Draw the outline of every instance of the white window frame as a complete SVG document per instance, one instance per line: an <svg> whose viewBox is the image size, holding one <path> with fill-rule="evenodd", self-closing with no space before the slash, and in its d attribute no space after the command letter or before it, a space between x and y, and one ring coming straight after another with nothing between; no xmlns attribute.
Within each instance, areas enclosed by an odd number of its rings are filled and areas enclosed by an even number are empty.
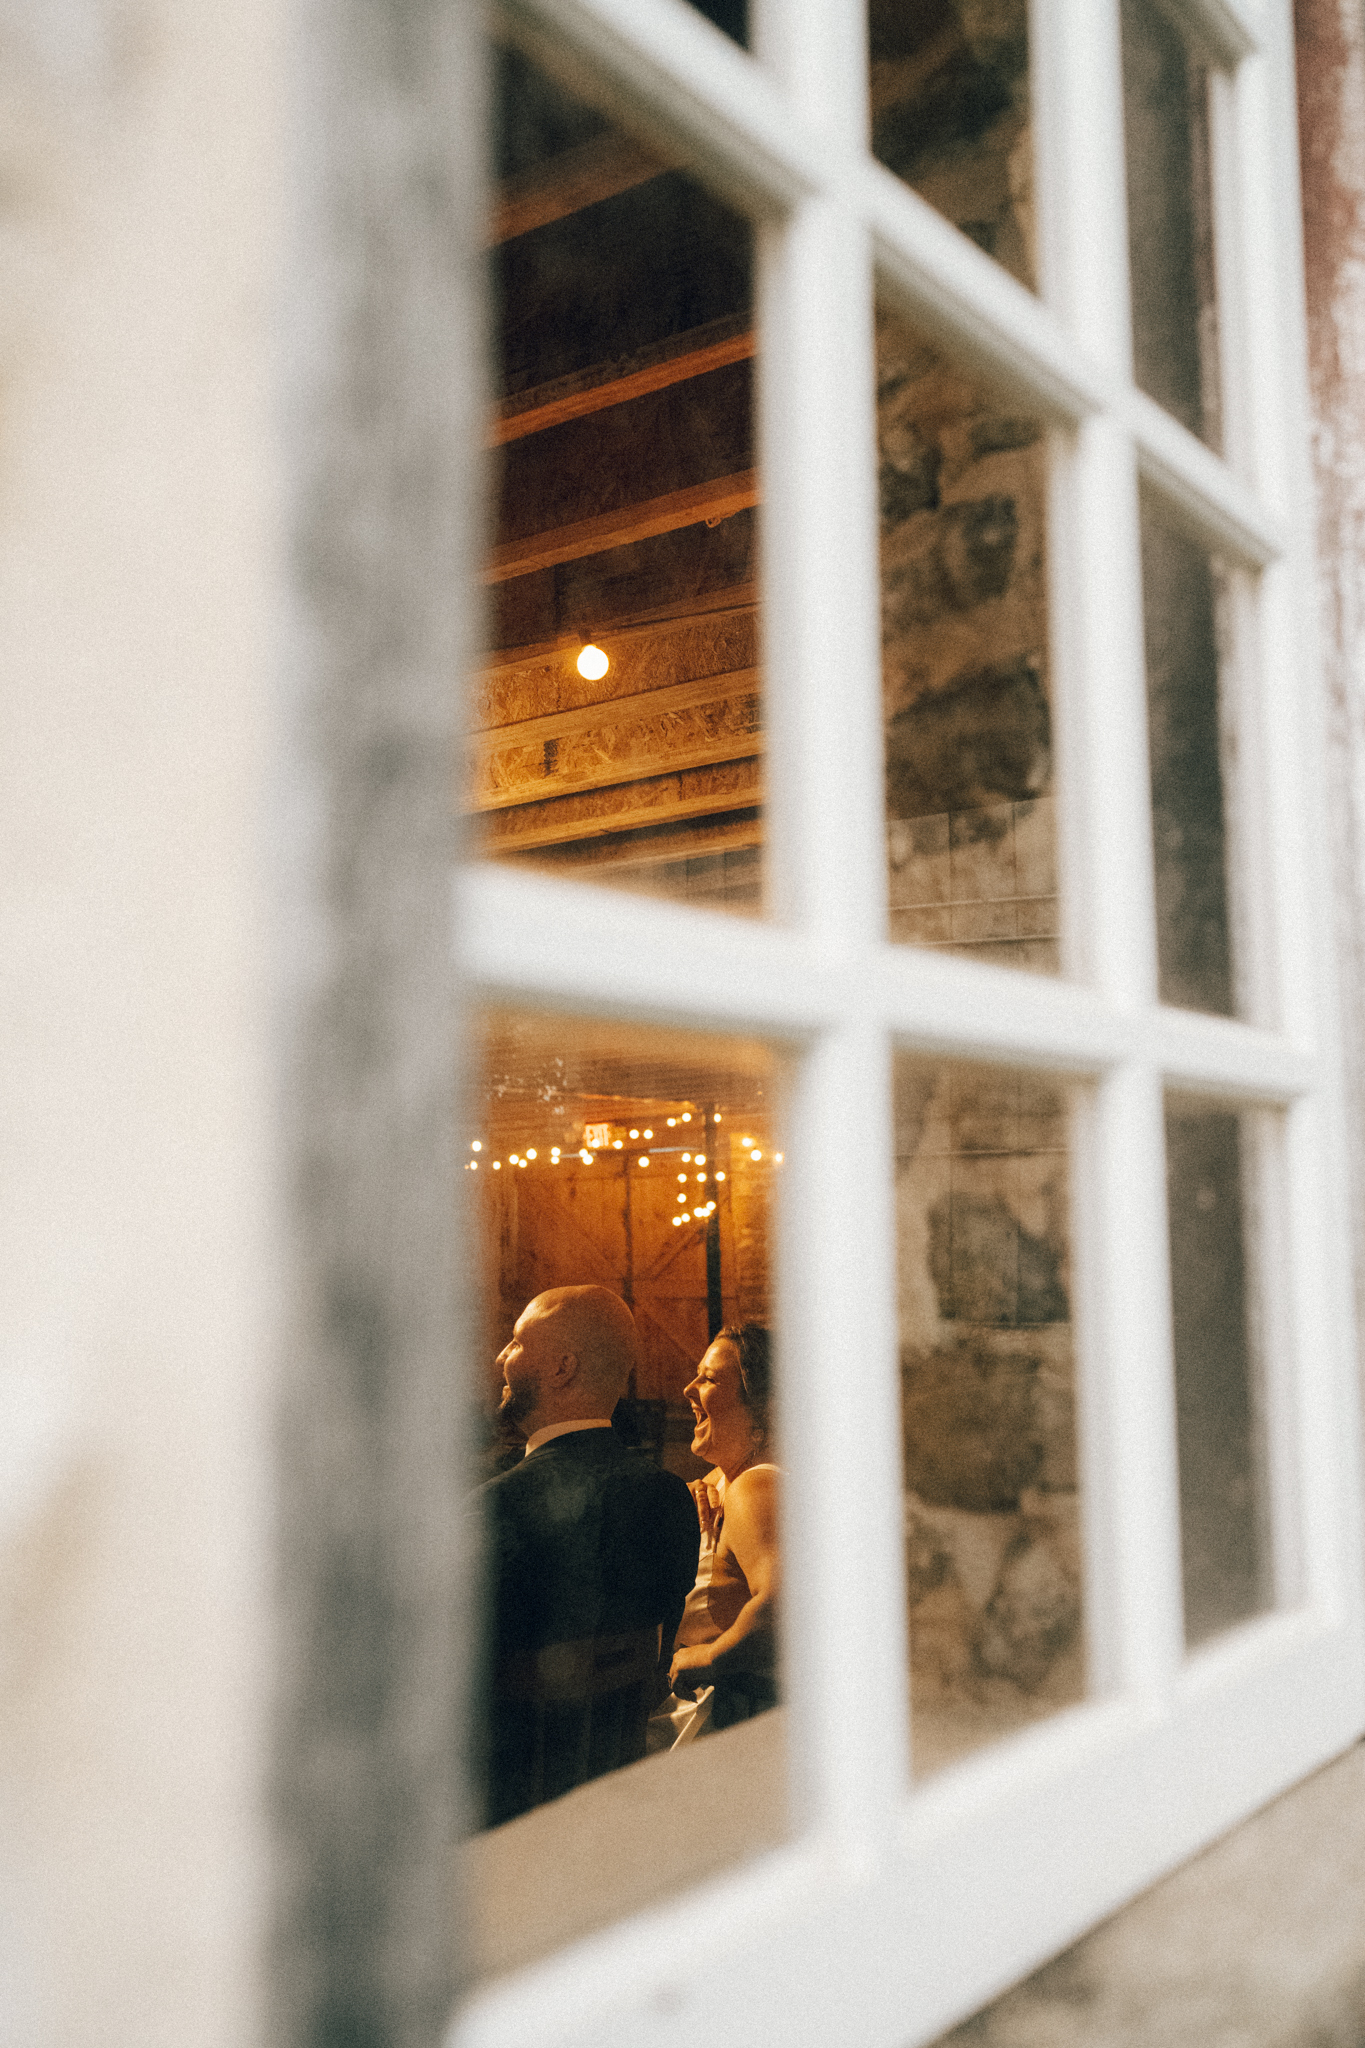
<svg viewBox="0 0 1365 2048"><path fill-rule="evenodd" d="M1304 330L1290 0L1168 0L1219 69L1212 96L1226 461L1132 386L1118 0L1032 0L1031 56L1041 293L1026 292L868 154L864 0L765 0L746 56L680 0L507 0L506 19L553 66L642 133L666 136L716 187L759 219L769 921L762 924L479 865L460 879L454 928L464 986L476 1001L760 1035L794 1056L779 1254L791 1844L472 1995L454 2027L460 2048L663 2048L718 2025L736 2039L904 2048L932 2039L1179 1861L1349 1743L1365 1727L1357 1451L1343 1106L1330 951L1330 879L1316 791L1326 787L1313 610ZM916 1785L910 1781L890 1109L893 1049L1004 1062L1085 1082L1073 1170L1089 1699ZM873 280L907 315L1050 421L1050 637L1067 978L1047 979L889 943L886 910L872 332ZM1162 1115L1170 1087L1279 1111L1261 1241L1278 1610L1184 1653ZM1158 1005L1136 487L1142 475L1234 570L1237 848L1257 908L1242 930L1248 1021L1181 1013Z"/></svg>

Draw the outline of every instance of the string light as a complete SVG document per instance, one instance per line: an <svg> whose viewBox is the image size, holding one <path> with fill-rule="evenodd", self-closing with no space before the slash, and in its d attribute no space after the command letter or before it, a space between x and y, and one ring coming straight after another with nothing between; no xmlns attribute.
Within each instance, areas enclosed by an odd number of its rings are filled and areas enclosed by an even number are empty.
<svg viewBox="0 0 1365 2048"><path fill-rule="evenodd" d="M587 680L596 681L605 676L610 665L608 657L601 648L592 643L587 643L580 651L576 664L579 674Z"/></svg>
<svg viewBox="0 0 1365 2048"><path fill-rule="evenodd" d="M710 1178L719 1186L728 1180L727 1171L712 1164L710 1171L680 1172L675 1176L683 1191L678 1194L679 1203L685 1205L689 1198L685 1191L689 1180L703 1185ZM734 1141L752 1164L763 1162L765 1154L751 1134L744 1134ZM509 1152L506 1165L523 1170L541 1157L535 1147L527 1147L525 1153ZM674 1223L703 1219L716 1211L715 1199L697 1206L694 1211L671 1218ZM593 1127L604 1148L609 1144L612 1151L628 1151L626 1137L608 1138L609 1125ZM678 1154L684 1165L703 1170L708 1166L707 1153L688 1151ZM465 1161L468 1170L477 1171L481 1163L499 1172L504 1162L500 1159L475 1158ZM664 1120L670 1129L692 1123L693 1112L683 1111ZM576 1155L585 1167L595 1164L597 1153L585 1143ZM655 1135L651 1128L631 1127L628 1134L630 1139L652 1141ZM548 1164L558 1166L566 1156L561 1146L556 1144L549 1148ZM486 1141L477 1138L468 1141L472 1154L486 1153ZM640 1153L636 1159L637 1168L646 1169L652 1164L648 1153ZM785 1155L779 1151L769 1155L773 1166L783 1165ZM723 1119L723 1113L715 1110L710 1117L718 1125Z"/></svg>

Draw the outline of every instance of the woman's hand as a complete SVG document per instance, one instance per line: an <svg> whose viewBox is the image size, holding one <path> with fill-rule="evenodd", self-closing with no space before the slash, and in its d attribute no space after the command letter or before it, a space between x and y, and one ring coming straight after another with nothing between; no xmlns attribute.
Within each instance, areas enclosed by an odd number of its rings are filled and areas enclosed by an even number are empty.
<svg viewBox="0 0 1365 2048"><path fill-rule="evenodd" d="M714 1542L718 1536L720 1516L718 1494L712 1491L711 1480L713 1475L691 1482L690 1488L696 1503L700 1526L703 1538Z"/></svg>
<svg viewBox="0 0 1365 2048"><path fill-rule="evenodd" d="M712 1676L711 1663L711 1644L679 1648L674 1654L669 1675L672 1688L683 1697L692 1697L698 1688L710 1682Z"/></svg>

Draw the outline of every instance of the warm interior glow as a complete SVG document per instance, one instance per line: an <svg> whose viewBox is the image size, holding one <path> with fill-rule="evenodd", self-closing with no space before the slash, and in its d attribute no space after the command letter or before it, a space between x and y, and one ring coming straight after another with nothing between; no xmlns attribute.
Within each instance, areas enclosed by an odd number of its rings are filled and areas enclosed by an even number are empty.
<svg viewBox="0 0 1365 2048"><path fill-rule="evenodd" d="M589 681L599 680L606 674L609 667L609 659L605 652L594 644L589 643L582 648L576 664L579 674Z"/></svg>

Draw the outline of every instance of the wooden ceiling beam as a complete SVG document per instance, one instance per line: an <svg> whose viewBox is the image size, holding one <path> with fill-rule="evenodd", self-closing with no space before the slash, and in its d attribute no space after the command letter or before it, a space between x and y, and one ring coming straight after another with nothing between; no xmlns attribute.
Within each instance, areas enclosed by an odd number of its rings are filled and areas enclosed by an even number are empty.
<svg viewBox="0 0 1365 2048"><path fill-rule="evenodd" d="M527 743L494 746L476 765L468 807L474 811L502 810L555 796L598 790L665 773L736 761L760 754L763 743L757 679L749 692L719 687L673 686L702 700L661 710L647 698L635 701L646 706L625 717L594 720L590 726L571 732L547 732L544 737ZM655 698L672 696L671 689L649 694ZM723 679L733 686L740 678Z"/></svg>
<svg viewBox="0 0 1365 2048"><path fill-rule="evenodd" d="M486 855L497 855L594 839L607 835L759 806L763 800L763 769L758 756L640 779L597 790L551 798L483 814L474 849Z"/></svg>
<svg viewBox="0 0 1365 2048"><path fill-rule="evenodd" d="M544 398L529 393L530 403L515 399L504 402L490 430L489 445L496 447L632 400L748 358L756 352L753 330L727 333L686 350L661 353L656 360Z"/></svg>
<svg viewBox="0 0 1365 2048"><path fill-rule="evenodd" d="M555 222L651 180L670 168L669 164L625 135L610 131L551 159L503 186L492 211L488 239L492 247Z"/></svg>
<svg viewBox="0 0 1365 2048"><path fill-rule="evenodd" d="M753 696L760 688L759 670L753 668L690 679L617 698L611 698L471 732L467 743L471 763L484 767L493 756L511 748L531 746L542 749L547 741L556 747L574 737L642 724L738 696Z"/></svg>
<svg viewBox="0 0 1365 2048"><path fill-rule="evenodd" d="M695 485L543 532L500 544L491 551L483 577L486 583L496 583L667 533L704 521L714 524L759 503L757 472L751 469Z"/></svg>
<svg viewBox="0 0 1365 2048"><path fill-rule="evenodd" d="M612 872L647 865L660 865L758 848L763 844L764 828L761 811L755 810L705 817L629 832L617 831L597 837L537 848L514 856L557 867Z"/></svg>
<svg viewBox="0 0 1365 2048"><path fill-rule="evenodd" d="M592 620L592 634L617 644L656 634L660 626L675 623L683 625L714 620L719 617L755 614L758 608L758 585L748 581L703 596L687 598L652 609L631 612L619 620L606 616ZM552 640L494 650L483 665L483 673L492 676L581 648L587 629L565 631Z"/></svg>

